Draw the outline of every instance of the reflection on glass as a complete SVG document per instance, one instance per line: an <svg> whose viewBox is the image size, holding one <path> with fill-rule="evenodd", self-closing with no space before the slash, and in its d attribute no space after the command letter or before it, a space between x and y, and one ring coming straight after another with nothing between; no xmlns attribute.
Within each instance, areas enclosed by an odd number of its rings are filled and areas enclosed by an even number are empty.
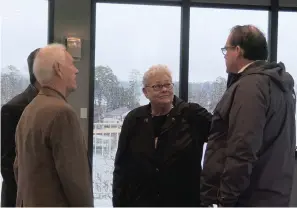
<svg viewBox="0 0 297 208"><path fill-rule="evenodd" d="M93 148L93 174L95 206L111 206L112 189L112 176L114 159L123 120L129 111L141 105L147 104L148 100L142 95L142 77L144 72L151 66L157 64L167 64L173 74L175 94L178 94L180 37L180 7L132 5L122 5L97 3L96 8L96 33L95 66L94 117Z"/></svg>

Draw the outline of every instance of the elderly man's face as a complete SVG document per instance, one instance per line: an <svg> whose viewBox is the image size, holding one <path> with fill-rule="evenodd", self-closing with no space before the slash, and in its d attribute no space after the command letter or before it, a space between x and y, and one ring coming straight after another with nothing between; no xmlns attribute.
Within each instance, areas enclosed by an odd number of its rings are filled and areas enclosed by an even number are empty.
<svg viewBox="0 0 297 208"><path fill-rule="evenodd" d="M161 72L150 76L146 85L143 89L145 96L149 99L151 103L159 105L160 104L167 104L172 103L174 94L173 91L173 85L171 76L165 73Z"/></svg>
<svg viewBox="0 0 297 208"><path fill-rule="evenodd" d="M75 90L76 90L77 86L76 79L76 75L78 74L78 70L75 66L73 62L73 58L72 57L69 53L65 51L66 55L65 63L64 61L61 65L62 72L63 70L64 77L63 77L68 91L71 92Z"/></svg>

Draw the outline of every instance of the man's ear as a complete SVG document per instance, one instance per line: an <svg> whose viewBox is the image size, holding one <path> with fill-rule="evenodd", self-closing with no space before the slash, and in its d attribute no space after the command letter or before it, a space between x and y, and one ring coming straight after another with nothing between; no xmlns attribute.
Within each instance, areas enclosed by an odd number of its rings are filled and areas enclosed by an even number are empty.
<svg viewBox="0 0 297 208"><path fill-rule="evenodd" d="M53 69L55 74L59 77L62 78L63 76L61 71L60 64L57 62L56 61L53 65Z"/></svg>
<svg viewBox="0 0 297 208"><path fill-rule="evenodd" d="M244 51L240 46L236 46L236 50L237 50L239 55L242 57L243 57L244 53Z"/></svg>
<svg viewBox="0 0 297 208"><path fill-rule="evenodd" d="M146 88L144 86L142 89L143 94L147 97L145 98L148 98L148 93Z"/></svg>

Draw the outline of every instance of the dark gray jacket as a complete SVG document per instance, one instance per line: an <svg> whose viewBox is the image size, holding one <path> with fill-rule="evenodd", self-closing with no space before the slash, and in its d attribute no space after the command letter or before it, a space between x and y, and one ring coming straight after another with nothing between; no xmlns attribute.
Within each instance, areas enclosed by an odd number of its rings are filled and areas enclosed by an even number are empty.
<svg viewBox="0 0 297 208"><path fill-rule="evenodd" d="M243 73L234 75L233 81L229 84L228 88L214 111L210 133L201 179L201 200L204 205L221 203L224 206L288 206L292 187L294 168L294 159L296 138L295 125L295 116L296 100L295 93L293 89L294 83L293 79L290 74L285 71L285 66L281 63L275 63L269 64L263 61L257 61L249 66Z"/></svg>
<svg viewBox="0 0 297 208"><path fill-rule="evenodd" d="M16 201L17 188L13 170L13 164L16 156L15 147L15 133L16 127L21 116L25 108L34 98L38 94L38 90L34 86L30 84L25 91L18 95L13 98L1 108L1 162L1 172L3 180L2 184L1 201L1 207L15 207Z"/></svg>

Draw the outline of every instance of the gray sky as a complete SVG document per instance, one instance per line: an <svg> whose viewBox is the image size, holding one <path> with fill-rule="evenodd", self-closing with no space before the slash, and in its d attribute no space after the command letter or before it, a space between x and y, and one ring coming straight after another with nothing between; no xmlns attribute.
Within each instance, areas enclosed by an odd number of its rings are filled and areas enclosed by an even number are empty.
<svg viewBox="0 0 297 208"><path fill-rule="evenodd" d="M167 64L171 68L175 80L179 80L180 28L180 8L176 7L132 5L97 4L96 29L96 52L95 57L96 65L106 65L110 66L118 77L123 80L127 80L131 69L136 69L143 73L150 66L154 64L161 63ZM189 81L210 81L219 76L226 77L224 59L220 49L224 44L231 28L237 24L253 24L257 26L266 34L268 30L268 11L262 11L219 9L191 8L190 37L190 57L189 62L190 76ZM297 24L290 24L291 28L287 29L286 22L297 22L297 12L294 13L280 13L279 50L279 60L282 60L287 66L287 70L297 77L297 63L293 57L295 53L290 53L288 48L292 45L297 45L297 39L290 35L297 32Z"/></svg>
<svg viewBox="0 0 297 208"><path fill-rule="evenodd" d="M45 46L47 44L48 28L48 0L1 0L0 15L2 19L1 50L0 54L2 59L1 69L8 65L13 65L20 69L24 74L28 75L27 68L27 64L26 59L30 52L39 47Z"/></svg>
<svg viewBox="0 0 297 208"><path fill-rule="evenodd" d="M181 12L179 7L132 5L97 4L96 29L96 50L95 59L96 65L109 65L120 80L127 80L131 69L136 69L143 73L150 65L161 63L169 65L173 73L174 80L179 80L180 28L180 16ZM226 77L224 59L220 49L224 45L231 27L237 24L254 24L267 33L268 25L268 11L256 11L221 9L191 8L190 39L190 58L189 62L190 74L190 81L212 81L218 76ZM0 9L2 21L1 42L1 68L11 64L20 69L23 73L27 74L26 58L29 53L36 48L46 45L48 31L48 5L47 0L15 0L2 3ZM295 35L297 31L297 24L285 24L289 22L297 22L297 13L281 12L279 16L279 47L278 59L284 62L289 72L297 79L297 56L292 46L297 46L297 39Z"/></svg>
<svg viewBox="0 0 297 208"><path fill-rule="evenodd" d="M96 29L96 53L95 55L96 65L109 65L117 76L123 80L128 80L129 72L132 69L136 69L143 73L146 70L152 65L161 63L168 64L172 71L175 78L178 78L179 65L180 43L179 39L180 35L180 8L176 7L165 7L143 6L97 4Z"/></svg>
<svg viewBox="0 0 297 208"><path fill-rule="evenodd" d="M279 14L279 18L278 45L278 61L281 61L286 65L287 71L291 73L291 74L295 79L295 87L297 84L297 55L296 51L297 45L297 12L282 12ZM289 24L289 22L295 22L295 24Z"/></svg>

